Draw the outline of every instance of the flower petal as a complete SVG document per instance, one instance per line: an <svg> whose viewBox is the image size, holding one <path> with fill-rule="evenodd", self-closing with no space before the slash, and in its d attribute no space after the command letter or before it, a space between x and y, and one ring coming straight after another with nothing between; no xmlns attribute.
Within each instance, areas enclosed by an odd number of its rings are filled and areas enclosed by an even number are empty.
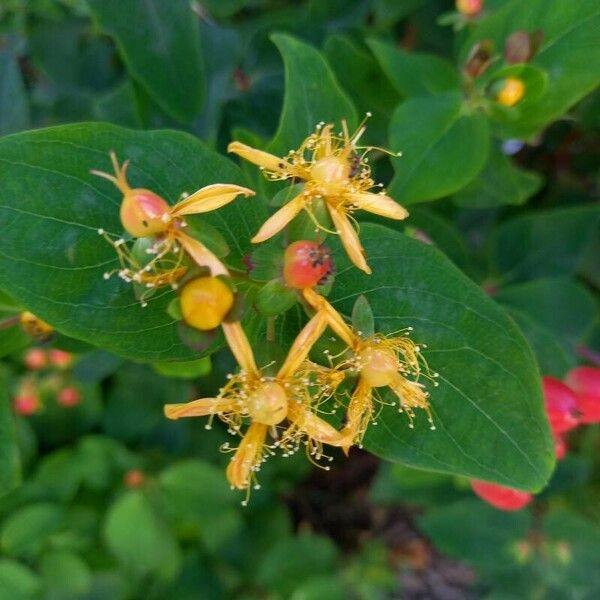
<svg viewBox="0 0 600 600"><path fill-rule="evenodd" d="M322 334L327 325L327 316L323 311L319 311L313 316L299 333L291 347L284 362L277 375L277 378L282 379L293 375L304 361L314 344Z"/></svg>
<svg viewBox="0 0 600 600"><path fill-rule="evenodd" d="M241 194L247 197L252 196L256 193L248 188L230 184L213 184L202 188L176 204L172 209L170 213L171 217L179 217L184 215L204 213L215 210L227 204Z"/></svg>
<svg viewBox="0 0 600 600"><path fill-rule="evenodd" d="M164 413L167 418L175 420L184 417L188 417L207 416L229 411L236 409L236 402L226 398L203 398L191 402L174 404L168 404L164 406Z"/></svg>
<svg viewBox="0 0 600 600"><path fill-rule="evenodd" d="M252 477L252 473L256 471L262 460L263 449L266 438L268 426L258 423L252 423L249 427L240 444L226 469L226 475L231 486L237 489L247 489L251 483Z"/></svg>
<svg viewBox="0 0 600 600"><path fill-rule="evenodd" d="M297 214L304 208L306 201L304 194L300 194L287 203L269 218L261 227L255 236L250 240L254 243L258 243L263 242L276 234L292 221Z"/></svg>
<svg viewBox="0 0 600 600"><path fill-rule="evenodd" d="M331 425L313 413L304 405L290 398L288 408L288 418L293 424L297 428L314 440L319 442L341 447L346 439L342 434Z"/></svg>
<svg viewBox="0 0 600 600"><path fill-rule="evenodd" d="M327 318L327 322L329 326L349 347L354 347L355 343L357 339L352 330L345 322L342 317L326 299L310 288L303 289L303 295L305 299L315 311L323 311Z"/></svg>
<svg viewBox="0 0 600 600"><path fill-rule="evenodd" d="M250 162L269 171L283 175L287 175L291 165L281 158L271 154L251 147L239 142L235 141L228 145L227 151L233 153Z"/></svg>
<svg viewBox="0 0 600 600"><path fill-rule="evenodd" d="M357 386L352 396L346 412L346 424L341 432L345 440L341 445L346 455L350 448L353 444L359 445L371 419L373 410L372 397L372 388L360 377Z"/></svg>
<svg viewBox="0 0 600 600"><path fill-rule="evenodd" d="M346 197L360 209L364 210L377 215L392 219L399 220L405 219L409 214L407 210L390 197L384 194L377 194L366 192L358 193L347 194Z"/></svg>
<svg viewBox="0 0 600 600"><path fill-rule="evenodd" d="M245 333L239 321L229 323L224 320L221 325L228 344L238 363L243 370L254 375L259 376L259 372L256 365L252 349Z"/></svg>
<svg viewBox="0 0 600 600"><path fill-rule="evenodd" d="M210 271L212 276L224 275L229 276L228 270L218 258L199 241L190 237L181 231L179 231L174 235L184 249L199 266L207 267Z"/></svg>
<svg viewBox="0 0 600 600"><path fill-rule="evenodd" d="M357 233L345 214L340 211L336 208L328 205L329 211L336 229L340 236L341 241L349 257L356 266L370 275L371 271L365 259L364 252Z"/></svg>
<svg viewBox="0 0 600 600"><path fill-rule="evenodd" d="M315 153L315 160L319 160L328 156L332 155L332 140L331 131L334 125L328 124L323 126L320 132L319 140L319 144Z"/></svg>

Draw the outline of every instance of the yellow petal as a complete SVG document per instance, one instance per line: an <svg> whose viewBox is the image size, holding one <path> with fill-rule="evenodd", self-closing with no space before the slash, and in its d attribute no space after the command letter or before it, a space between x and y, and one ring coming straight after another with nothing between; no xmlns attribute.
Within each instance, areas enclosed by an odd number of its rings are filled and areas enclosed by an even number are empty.
<svg viewBox="0 0 600 600"><path fill-rule="evenodd" d="M172 217L178 217L191 214L199 214L215 210L227 204L241 194L247 197L252 196L256 193L248 188L230 184L214 184L202 188L176 204L172 209L170 213Z"/></svg>
<svg viewBox="0 0 600 600"><path fill-rule="evenodd" d="M291 166L283 159L266 152L256 149L239 142L235 141L228 145L227 151L233 153L250 162L269 171L281 174L286 175Z"/></svg>
<svg viewBox="0 0 600 600"><path fill-rule="evenodd" d="M322 311L318 311L308 322L298 335L291 347L283 364L278 373L277 378L284 379L294 374L306 358L310 350L314 344L322 334L327 325L327 319L326 314Z"/></svg>
<svg viewBox="0 0 600 600"><path fill-rule="evenodd" d="M323 311L327 318L327 323L336 334L350 347L354 347L357 339L352 330L345 322L342 317L326 299L310 288L303 289L303 295L305 299L315 311Z"/></svg>
<svg viewBox="0 0 600 600"><path fill-rule="evenodd" d="M315 441L341 447L346 438L337 430L331 425L313 413L304 405L294 400L290 399L288 409L288 418L297 428L305 433Z"/></svg>
<svg viewBox="0 0 600 600"><path fill-rule="evenodd" d="M300 194L287 203L269 218L261 227L255 236L250 240L254 243L258 243L263 242L276 234L292 221L295 216L305 207L306 200L303 194Z"/></svg>
<svg viewBox="0 0 600 600"><path fill-rule="evenodd" d="M354 444L359 444L367 428L373 412L372 395L372 388L360 377L359 381L346 411L346 424L341 432L345 442L341 445L347 455L350 448Z"/></svg>
<svg viewBox="0 0 600 600"><path fill-rule="evenodd" d="M248 373L258 376L259 373L250 344L243 330L239 321L229 323L224 321L221 325L228 344L238 363L242 369Z"/></svg>
<svg viewBox="0 0 600 600"><path fill-rule="evenodd" d="M184 417L189 417L206 416L231 411L236 409L236 402L226 398L204 398L186 403L170 404L164 406L164 413L167 418L175 420Z"/></svg>
<svg viewBox="0 0 600 600"><path fill-rule="evenodd" d="M329 211L336 229L340 236L343 245L349 257L356 266L370 275L371 271L365 259L364 252L357 233L345 214L334 207L328 205Z"/></svg>
<svg viewBox="0 0 600 600"><path fill-rule="evenodd" d="M177 240L194 261L200 266L207 267L210 271L212 276L224 275L229 276L228 270L218 258L199 241L187 235L180 230L175 234Z"/></svg>
<svg viewBox="0 0 600 600"><path fill-rule="evenodd" d="M392 219L399 220L405 219L408 215L408 211L394 200L387 195L366 192L360 193L347 194L346 197L359 208L377 215Z"/></svg>
<svg viewBox="0 0 600 600"><path fill-rule="evenodd" d="M256 471L262 460L262 455L268 427L267 425L256 423L252 423L241 441L239 446L226 469L226 475L229 482L235 489L247 489L251 483L252 477L252 473Z"/></svg>

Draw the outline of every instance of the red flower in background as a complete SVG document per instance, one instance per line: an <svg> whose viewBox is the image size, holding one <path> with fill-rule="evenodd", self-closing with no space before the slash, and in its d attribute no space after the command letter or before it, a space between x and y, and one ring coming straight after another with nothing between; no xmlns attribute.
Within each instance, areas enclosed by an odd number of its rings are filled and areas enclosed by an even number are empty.
<svg viewBox="0 0 600 600"><path fill-rule="evenodd" d="M533 495L529 493L491 483L475 480L471 480L471 486L474 492L481 498L491 505L501 510L510 511L514 511L522 509L532 501Z"/></svg>
<svg viewBox="0 0 600 600"><path fill-rule="evenodd" d="M554 434L559 434L570 430L574 428L579 424L580 418L580 411L577 397L573 391L566 385L558 379L551 377L543 377L543 386L546 409L551 428Z"/></svg>
<svg viewBox="0 0 600 600"><path fill-rule="evenodd" d="M592 367L583 366L571 370L566 377L566 382L575 393L577 400L579 410L581 414L580 419L580 423L595 423L600 422L600 369Z"/></svg>

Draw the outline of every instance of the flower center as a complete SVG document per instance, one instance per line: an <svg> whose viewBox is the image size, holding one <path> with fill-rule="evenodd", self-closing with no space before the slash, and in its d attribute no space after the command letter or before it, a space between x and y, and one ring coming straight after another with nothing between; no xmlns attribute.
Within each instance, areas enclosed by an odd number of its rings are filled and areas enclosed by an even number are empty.
<svg viewBox="0 0 600 600"><path fill-rule="evenodd" d="M368 347L363 350L358 355L361 367L360 374L366 383L373 387L382 387L390 384L398 370L398 361L394 353L391 350Z"/></svg>
<svg viewBox="0 0 600 600"><path fill-rule="evenodd" d="M319 183L325 193L336 193L341 189L348 179L350 175L350 165L347 161L335 156L330 156L315 162L311 168L311 175L312 179Z"/></svg>
<svg viewBox="0 0 600 600"><path fill-rule="evenodd" d="M123 199L120 211L121 222L126 230L132 235L139 238L158 234L164 232L168 228L168 224L162 220L164 214L168 214L170 209L168 204L159 196L149 190L141 189L134 189L126 193Z"/></svg>
<svg viewBox="0 0 600 600"><path fill-rule="evenodd" d="M287 395L284 389L279 383L273 382L269 382L262 385L248 397L248 412L253 421L267 425L277 425L286 418L288 410L288 404Z"/></svg>

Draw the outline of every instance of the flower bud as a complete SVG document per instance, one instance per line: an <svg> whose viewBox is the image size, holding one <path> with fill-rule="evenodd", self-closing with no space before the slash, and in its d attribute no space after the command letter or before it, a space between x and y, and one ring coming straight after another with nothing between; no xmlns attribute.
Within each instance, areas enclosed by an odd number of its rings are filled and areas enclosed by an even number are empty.
<svg viewBox="0 0 600 600"><path fill-rule="evenodd" d="M523 97L525 93L525 85L522 80L510 77L500 81L497 87L495 86L497 90L495 99L498 103L508 107L511 107L518 103Z"/></svg>
<svg viewBox="0 0 600 600"><path fill-rule="evenodd" d="M48 363L48 356L45 350L38 348L30 348L26 353L24 357L23 361L26 367L30 370L38 370L42 369L46 367Z"/></svg>
<svg viewBox="0 0 600 600"><path fill-rule="evenodd" d="M180 298L180 305L183 318L189 325L203 331L211 330L219 326L231 309L234 302L234 294L231 288L222 280L216 277L201 277L191 281L184 286Z"/></svg>
<svg viewBox="0 0 600 600"><path fill-rule="evenodd" d="M481 11L483 7L483 0L456 0L456 9L462 14L468 17L473 17L478 15Z"/></svg>
<svg viewBox="0 0 600 600"><path fill-rule="evenodd" d="M333 272L334 268L330 252L328 248L314 241L303 240L292 243L285 251L283 277L285 284L293 288L301 289L308 288L323 284Z"/></svg>
<svg viewBox="0 0 600 600"><path fill-rule="evenodd" d="M494 53L494 41L483 39L473 46L467 58L464 69L465 73L474 79L482 75L488 68L492 61Z"/></svg>
<svg viewBox="0 0 600 600"><path fill-rule="evenodd" d="M123 227L131 235L138 238L150 236L162 233L168 228L168 216L170 208L167 202L155 193L149 190L141 188L128 190L124 195L120 210L120 216Z"/></svg>
<svg viewBox="0 0 600 600"><path fill-rule="evenodd" d="M141 470L137 469L131 469L124 474L123 478L123 482L126 487L132 489L139 488L144 483L145 479L145 475Z"/></svg>

